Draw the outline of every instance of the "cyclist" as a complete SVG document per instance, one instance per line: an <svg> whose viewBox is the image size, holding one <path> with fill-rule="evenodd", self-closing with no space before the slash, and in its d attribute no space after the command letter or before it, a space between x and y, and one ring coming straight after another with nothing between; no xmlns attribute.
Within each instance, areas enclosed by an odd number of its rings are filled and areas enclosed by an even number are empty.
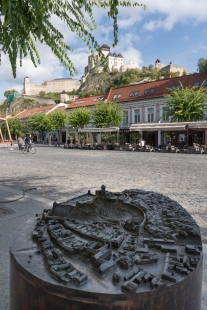
<svg viewBox="0 0 207 310"><path fill-rule="evenodd" d="M28 136L26 136L25 140L25 144L27 148L31 147L31 144L33 141L31 134Z"/></svg>

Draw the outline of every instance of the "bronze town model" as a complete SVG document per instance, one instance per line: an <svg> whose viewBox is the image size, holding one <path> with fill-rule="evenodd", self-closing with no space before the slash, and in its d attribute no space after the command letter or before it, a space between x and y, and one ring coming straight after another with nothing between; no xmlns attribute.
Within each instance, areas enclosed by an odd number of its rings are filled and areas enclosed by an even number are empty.
<svg viewBox="0 0 207 310"><path fill-rule="evenodd" d="M95 194L88 193L63 203L54 203L52 210L44 210L43 214L27 222L20 235L16 236L11 247L11 310L38 309L72 309L103 310L107 309L116 310L199 310L201 302L202 266L202 245L199 228L187 211L174 201L161 194L135 189L114 193L106 191L104 184Z"/></svg>

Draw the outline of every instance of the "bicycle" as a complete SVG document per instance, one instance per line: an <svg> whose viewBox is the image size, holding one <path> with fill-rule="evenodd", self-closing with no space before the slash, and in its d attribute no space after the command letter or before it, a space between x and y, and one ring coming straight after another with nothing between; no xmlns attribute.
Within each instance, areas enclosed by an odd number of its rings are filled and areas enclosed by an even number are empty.
<svg viewBox="0 0 207 310"><path fill-rule="evenodd" d="M35 154L36 152L36 148L34 144L27 144L23 146L22 147L22 153L27 154L27 152L32 153L30 154Z"/></svg>

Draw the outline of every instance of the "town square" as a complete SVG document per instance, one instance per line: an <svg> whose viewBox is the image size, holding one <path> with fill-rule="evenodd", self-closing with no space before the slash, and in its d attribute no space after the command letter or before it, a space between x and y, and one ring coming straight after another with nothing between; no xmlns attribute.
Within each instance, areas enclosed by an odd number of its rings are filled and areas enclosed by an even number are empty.
<svg viewBox="0 0 207 310"><path fill-rule="evenodd" d="M189 154L122 151L64 149L63 147L47 146L37 146L37 154L24 154L17 149L0 148L1 164L0 172L1 176L1 215L0 219L2 228L1 239L1 296L0 309L9 309L9 249L11 240L16 232L20 230L29 219L35 217L36 213L41 213L44 208L51 208L54 201L63 202L78 195L84 194L90 189L92 193L104 184L107 190L115 192L127 189L141 189L162 194L177 202L186 209L199 225L203 242L204 262L202 293L202 310L207 309L206 296L206 276L207 250L205 245L207 241L206 229L207 225L206 192L205 180L207 176L205 169L207 158L206 154ZM3 203L12 200L14 202ZM24 192L26 196L22 197Z"/></svg>

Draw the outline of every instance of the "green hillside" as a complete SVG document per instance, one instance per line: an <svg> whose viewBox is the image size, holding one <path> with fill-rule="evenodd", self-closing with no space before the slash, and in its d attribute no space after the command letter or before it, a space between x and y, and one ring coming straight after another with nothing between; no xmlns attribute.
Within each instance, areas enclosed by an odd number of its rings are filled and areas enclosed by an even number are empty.
<svg viewBox="0 0 207 310"><path fill-rule="evenodd" d="M7 115L15 115L20 112L26 109L29 109L37 107L46 106L47 104L40 103L32 99L24 98L18 98L20 99L15 99L15 100L9 103L10 102L6 102L2 105L0 105L0 114Z"/></svg>
<svg viewBox="0 0 207 310"><path fill-rule="evenodd" d="M131 69L124 72L120 72L116 71L112 72L92 73L89 73L84 84L83 83L76 93L81 97L86 97L91 95L95 95L107 93L111 87L119 87L124 86L135 83L139 83L143 81L149 81L156 80L162 78L167 78L167 73L161 70L159 71L151 65L147 66L149 67L144 67L140 70L136 69ZM172 74L176 76L176 73Z"/></svg>

